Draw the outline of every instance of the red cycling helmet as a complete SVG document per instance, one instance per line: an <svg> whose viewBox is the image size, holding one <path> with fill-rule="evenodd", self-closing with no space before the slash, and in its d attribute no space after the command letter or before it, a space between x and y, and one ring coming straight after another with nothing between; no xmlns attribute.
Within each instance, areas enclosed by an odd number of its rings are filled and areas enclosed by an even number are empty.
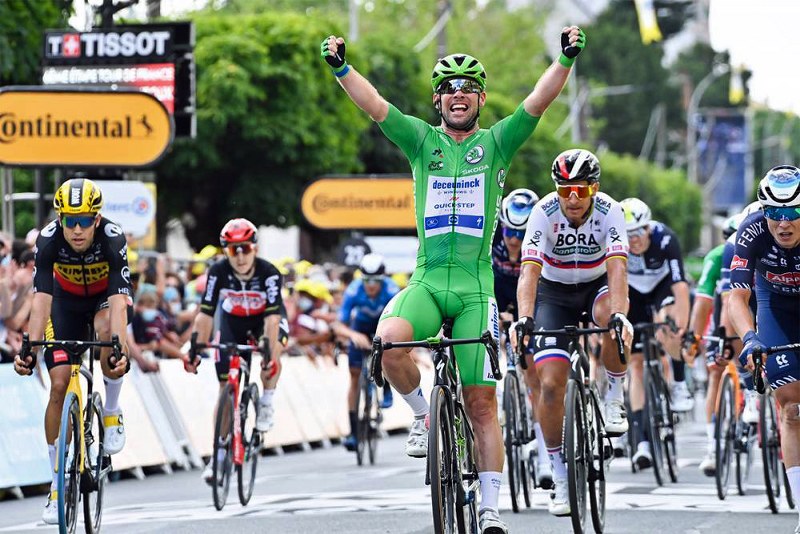
<svg viewBox="0 0 800 534"><path fill-rule="evenodd" d="M220 235L220 243L223 248L231 244L244 243L251 243L255 244L257 240L257 228L252 222L244 218L236 218L227 222L222 229Z"/></svg>

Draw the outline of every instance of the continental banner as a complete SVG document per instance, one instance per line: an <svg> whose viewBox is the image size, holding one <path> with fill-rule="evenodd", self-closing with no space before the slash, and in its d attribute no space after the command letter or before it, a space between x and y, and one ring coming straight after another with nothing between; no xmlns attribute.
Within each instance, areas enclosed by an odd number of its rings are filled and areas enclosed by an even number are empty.
<svg viewBox="0 0 800 534"><path fill-rule="evenodd" d="M173 138L173 122L164 105L153 96L139 91L119 90L121 91L64 88L48 90L37 87L10 87L0 89L0 165L20 166L147 167L160 159L170 145Z"/></svg>
<svg viewBox="0 0 800 534"><path fill-rule="evenodd" d="M346 177L322 178L310 184L303 193L301 204L303 214L309 223L321 229L415 229L413 194L413 183L411 178L391 176L366 178Z"/></svg>

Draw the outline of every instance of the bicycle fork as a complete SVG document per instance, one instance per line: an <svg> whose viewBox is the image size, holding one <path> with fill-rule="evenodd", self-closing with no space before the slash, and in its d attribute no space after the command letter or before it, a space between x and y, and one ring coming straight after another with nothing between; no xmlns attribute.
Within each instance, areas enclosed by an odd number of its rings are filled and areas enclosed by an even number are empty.
<svg viewBox="0 0 800 534"><path fill-rule="evenodd" d="M244 460L244 449L241 437L241 428L240 409L238 401L239 397L239 380L240 368L238 358L232 358L229 373L229 382L231 383L233 392L233 412L231 415L233 418L233 460L235 465L242 465Z"/></svg>

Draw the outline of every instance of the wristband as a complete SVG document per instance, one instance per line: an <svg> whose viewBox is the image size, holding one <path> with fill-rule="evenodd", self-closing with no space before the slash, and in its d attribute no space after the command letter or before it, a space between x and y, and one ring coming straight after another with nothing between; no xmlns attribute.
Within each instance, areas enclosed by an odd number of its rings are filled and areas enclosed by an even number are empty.
<svg viewBox="0 0 800 534"><path fill-rule="evenodd" d="M559 60L558 60L561 65L567 68L571 68L575 62L575 58L569 58L563 54L563 51L560 55Z"/></svg>
<svg viewBox="0 0 800 534"><path fill-rule="evenodd" d="M341 78L345 76L349 73L350 69L349 65L347 63L343 63L345 64L338 69L334 69L333 71L334 75L338 78Z"/></svg>

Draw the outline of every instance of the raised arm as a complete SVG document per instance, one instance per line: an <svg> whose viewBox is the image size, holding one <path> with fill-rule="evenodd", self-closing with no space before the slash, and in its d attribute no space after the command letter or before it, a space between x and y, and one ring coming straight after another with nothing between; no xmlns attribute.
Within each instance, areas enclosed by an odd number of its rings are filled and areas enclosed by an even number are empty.
<svg viewBox="0 0 800 534"><path fill-rule="evenodd" d="M339 82L353 102L376 122L381 122L387 117L389 108L388 102L381 96L372 84L345 61L345 43L343 38L331 35L321 43L321 56L332 69Z"/></svg>
<svg viewBox="0 0 800 534"><path fill-rule="evenodd" d="M540 117L560 93L566 83L576 57L585 46L586 40L585 33L575 25L562 29L561 41L562 52L558 60L554 61L542 75L537 82L533 90L526 98L523 103L525 110L534 117Z"/></svg>

